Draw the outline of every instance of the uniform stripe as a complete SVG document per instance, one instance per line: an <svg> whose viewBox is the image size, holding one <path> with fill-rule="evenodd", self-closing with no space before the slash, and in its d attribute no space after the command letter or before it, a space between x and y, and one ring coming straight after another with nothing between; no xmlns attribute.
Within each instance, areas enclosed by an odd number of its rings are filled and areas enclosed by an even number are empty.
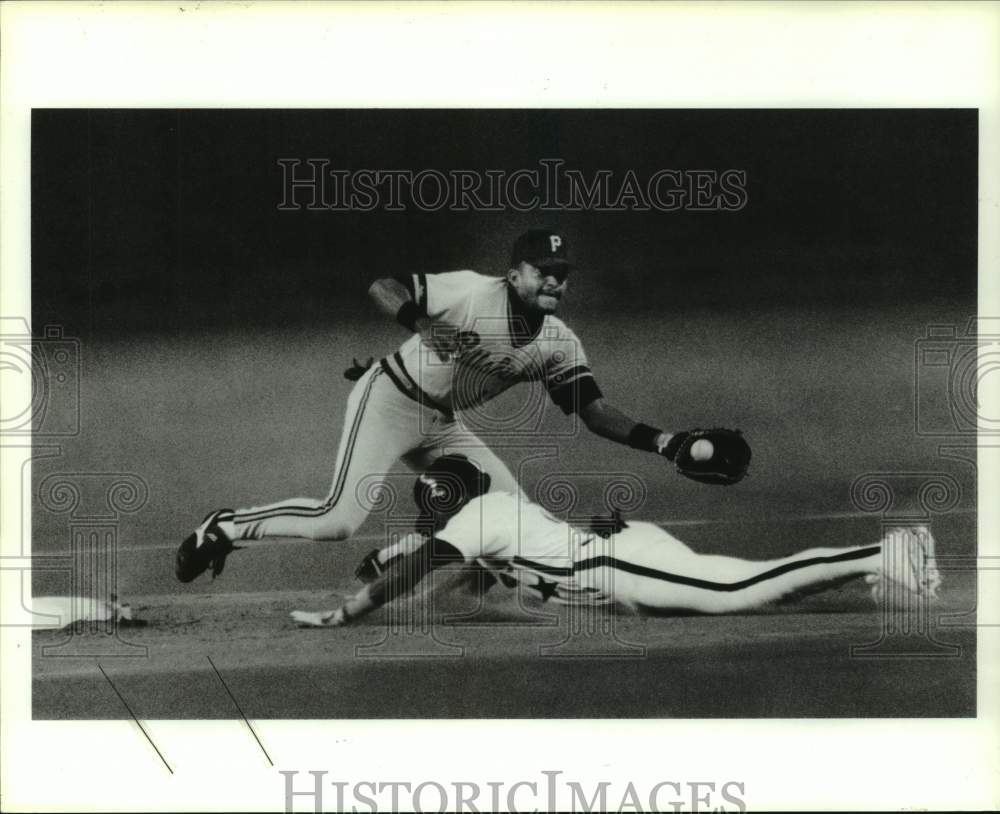
<svg viewBox="0 0 1000 814"><path fill-rule="evenodd" d="M254 512L234 514L232 520L237 523L247 523L281 516L316 517L324 515L334 507L340 499L352 459L355 445L374 383L381 370L376 368L367 384L347 438L345 453L339 469L333 491L324 503L317 507L309 506L286 506Z"/></svg>
<svg viewBox="0 0 1000 814"><path fill-rule="evenodd" d="M410 374L405 365L402 357L400 351L397 350L393 355L393 357L400 371L413 389L418 391L419 387L415 379Z"/></svg>
<svg viewBox="0 0 1000 814"><path fill-rule="evenodd" d="M518 556L514 556L511 564L553 576L567 577L571 576L573 572L573 568L560 568L547 565Z"/></svg>
<svg viewBox="0 0 1000 814"><path fill-rule="evenodd" d="M344 459L339 472L336 486L324 505L329 508L334 506L339 500L347 479L348 472L353 455L354 448L363 420L364 413L375 381L379 373L377 369L369 382L356 415L353 424Z"/></svg>
<svg viewBox="0 0 1000 814"><path fill-rule="evenodd" d="M387 358L380 360L380 367L388 376L397 389L405 395L412 399L416 400L415 395L400 379L389 364Z"/></svg>
<svg viewBox="0 0 1000 814"><path fill-rule="evenodd" d="M722 583L699 579L661 571L616 559L608 556L600 556L577 562L574 567L575 572L602 567L609 567L636 575L703 589L725 592L738 591L796 570L820 564L829 564L867 558L880 553L882 547L877 545L855 551L827 557L816 557L785 564L744 580L731 583Z"/></svg>
<svg viewBox="0 0 1000 814"><path fill-rule="evenodd" d="M571 383L583 375L592 375L591 369L585 365L578 365L564 372L558 373L548 379L548 386L551 388L557 388Z"/></svg>
<svg viewBox="0 0 1000 814"><path fill-rule="evenodd" d="M395 386L401 393L417 403L436 410L449 418L453 415L453 411L429 396L419 387L407 369L398 350L392 357L383 358L380 362L381 369L385 371ZM395 364L398 370L393 368L390 358Z"/></svg>

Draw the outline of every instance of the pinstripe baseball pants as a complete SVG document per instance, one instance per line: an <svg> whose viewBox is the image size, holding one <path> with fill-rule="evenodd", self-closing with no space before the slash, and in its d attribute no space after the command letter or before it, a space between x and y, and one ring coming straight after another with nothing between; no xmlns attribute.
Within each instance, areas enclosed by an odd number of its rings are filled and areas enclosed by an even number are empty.
<svg viewBox="0 0 1000 814"><path fill-rule="evenodd" d="M737 612L757 608L798 592L817 589L878 571L883 564L881 543L849 548L818 548L801 551L787 557L766 561L750 561L727 556L699 554L665 530L651 523L635 522L609 540L599 540L581 552L573 568L577 589L592 591L634 608L675 610L680 609L709 614Z"/></svg>
<svg viewBox="0 0 1000 814"><path fill-rule="evenodd" d="M232 518L237 539L250 539L276 536L299 537L317 540L341 540L350 537L367 517L370 503L359 493L359 488L368 489L400 459L412 469L420 471L445 452L459 449L490 475L494 489L518 492L517 482L507 466L456 418L417 403L399 391L380 367L375 365L359 379L349 397L331 488L325 499L295 498L268 505L236 510Z"/></svg>

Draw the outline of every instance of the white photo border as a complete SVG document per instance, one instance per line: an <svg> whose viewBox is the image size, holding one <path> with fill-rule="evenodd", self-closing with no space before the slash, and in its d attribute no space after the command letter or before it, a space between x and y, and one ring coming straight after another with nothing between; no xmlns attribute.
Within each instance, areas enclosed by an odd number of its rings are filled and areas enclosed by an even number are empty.
<svg viewBox="0 0 1000 814"><path fill-rule="evenodd" d="M2 210L0 300L5 314L30 314L30 112L36 107L539 107L702 107L977 107L980 125L980 313L1000 313L1000 126L1000 3L667 3L402 4L203 2L159 3L4 3L0 9L0 60ZM31 645L25 629L0 628L3 650L2 783L6 810L283 810L283 780L277 770L326 770L346 780L539 780L541 770L562 770L570 780L606 779L648 787L663 780L743 781L750 809L968 809L1000 806L1000 719L996 713L998 630L979 630L979 717L975 720L660 721L418 721L254 722L277 766L270 768L240 722L146 722L150 734L171 758L175 774L169 775L131 722L32 722L31 717ZM3 553L17 551L30 503L20 493L20 452L6 447L2 453ZM997 451L980 451L980 553L1000 553Z"/></svg>

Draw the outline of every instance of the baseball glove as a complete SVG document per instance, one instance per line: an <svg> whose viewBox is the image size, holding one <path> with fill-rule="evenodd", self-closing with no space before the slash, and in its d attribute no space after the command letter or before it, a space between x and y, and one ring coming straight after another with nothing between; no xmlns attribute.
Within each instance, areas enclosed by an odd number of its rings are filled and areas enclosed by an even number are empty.
<svg viewBox="0 0 1000 814"><path fill-rule="evenodd" d="M352 359L352 365L344 371L344 377L350 381L358 381L372 366L374 362L373 357L368 357L363 363L359 362L356 358Z"/></svg>
<svg viewBox="0 0 1000 814"><path fill-rule="evenodd" d="M722 428L698 429L678 433L671 438L663 452L664 456L675 463L678 472L686 477L703 483L723 485L732 485L743 479L747 472L752 454L750 446L743 437L741 431ZM713 449L711 457L705 460L696 460L691 453L692 446L701 439L709 441Z"/></svg>

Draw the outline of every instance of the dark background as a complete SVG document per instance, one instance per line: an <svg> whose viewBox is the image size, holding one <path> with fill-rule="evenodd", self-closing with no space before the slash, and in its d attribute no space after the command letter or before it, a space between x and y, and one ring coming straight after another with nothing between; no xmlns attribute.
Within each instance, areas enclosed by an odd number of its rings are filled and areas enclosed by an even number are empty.
<svg viewBox="0 0 1000 814"><path fill-rule="evenodd" d="M577 321L608 311L682 314L690 305L719 309L884 305L944 298L975 302L977 130L974 110L761 110L757 111L589 110L347 110L325 111L231 110L35 110L32 130L34 326L55 320L81 335L142 331L165 333L272 326L324 326L359 306L374 275L465 268L502 274L513 237L524 228L545 223L566 233L579 268L568 305ZM538 169L538 159L557 157L589 177L596 169L611 169L617 182L631 168L642 181L660 168L746 171L748 204L739 212L558 213L354 212L278 212L283 190L278 158L328 158L339 169Z"/></svg>

